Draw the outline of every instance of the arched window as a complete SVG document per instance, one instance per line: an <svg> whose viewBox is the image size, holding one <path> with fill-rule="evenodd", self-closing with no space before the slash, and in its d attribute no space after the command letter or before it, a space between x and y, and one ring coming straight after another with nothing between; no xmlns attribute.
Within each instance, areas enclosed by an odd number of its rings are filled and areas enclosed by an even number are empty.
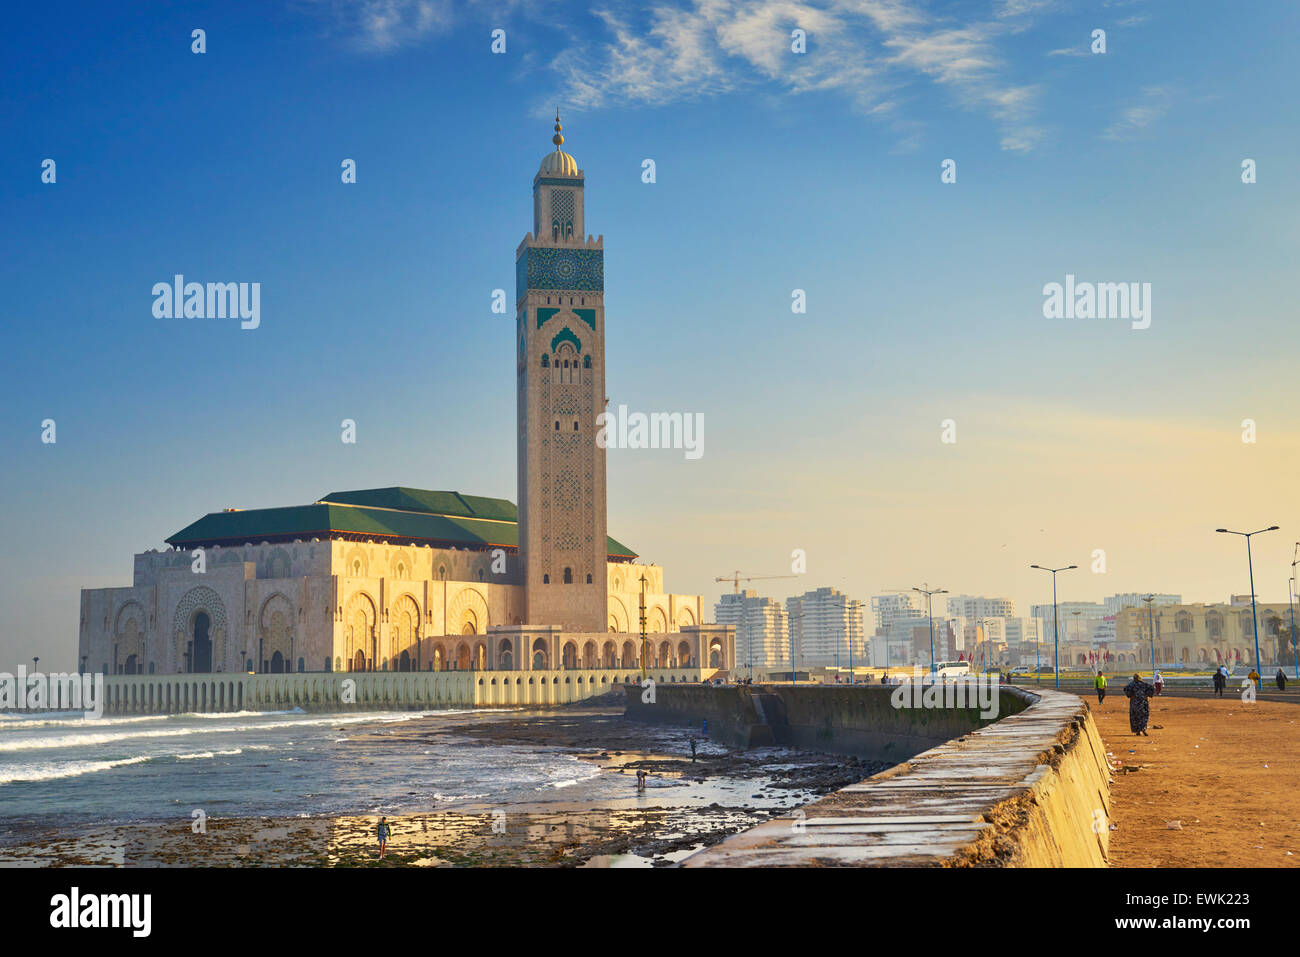
<svg viewBox="0 0 1300 957"><path fill-rule="evenodd" d="M592 361L590 355L585 355L583 362L583 368L588 369L592 369Z"/></svg>
<svg viewBox="0 0 1300 957"><path fill-rule="evenodd" d="M576 420L574 423L574 431L577 432L579 431L579 424Z"/></svg>
<svg viewBox="0 0 1300 957"><path fill-rule="evenodd" d="M559 431L559 422L557 419L555 422L555 431Z"/></svg>
<svg viewBox="0 0 1300 957"><path fill-rule="evenodd" d="M544 574L543 579L543 584L549 584L549 574Z"/></svg>
<svg viewBox="0 0 1300 957"><path fill-rule="evenodd" d="M543 354L541 358L541 368L549 368L549 357L547 354Z"/></svg>
<svg viewBox="0 0 1300 957"><path fill-rule="evenodd" d="M588 584L592 584L593 580L592 576L589 572L586 577L586 583Z"/></svg>
<svg viewBox="0 0 1300 957"><path fill-rule="evenodd" d="M573 579L572 570L569 566L564 569L564 583L569 584L573 583Z"/></svg>

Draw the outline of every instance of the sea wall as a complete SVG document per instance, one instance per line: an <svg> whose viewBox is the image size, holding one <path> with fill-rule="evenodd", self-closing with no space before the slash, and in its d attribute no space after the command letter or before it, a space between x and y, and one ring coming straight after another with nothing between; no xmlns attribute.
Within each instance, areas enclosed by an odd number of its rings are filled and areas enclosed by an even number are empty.
<svg viewBox="0 0 1300 957"><path fill-rule="evenodd" d="M897 766L688 857L681 866L1106 866L1110 815L1109 770L1105 749L1086 705L1078 696L1052 691L999 687L999 719L989 722L967 708L895 707L893 691L888 687L671 686L657 689L652 705L637 688L628 688L628 716L647 720L691 722L708 717L710 734L737 746L794 742L828 752L897 757ZM764 719L771 732L752 732L753 721ZM774 712L772 701L780 702L784 714ZM950 731L948 739L925 745Z"/></svg>
<svg viewBox="0 0 1300 957"><path fill-rule="evenodd" d="M778 745L852 755L879 761L899 762L1028 706L1029 698L1011 686L984 687L993 713L984 717L972 694L961 708L894 707L895 698L911 704L911 689L867 684L831 686L811 684L805 685L691 685L656 689L653 696L639 686L628 687L626 714L635 719L661 723L702 725L707 720L709 737L736 748Z"/></svg>
<svg viewBox="0 0 1300 957"><path fill-rule="evenodd" d="M105 714L153 714L301 708L308 711L395 710L456 707L547 707L570 703L606 693L640 677L629 669L564 669L519 671L329 672L282 674L230 674L120 675L104 676ZM655 669L652 674L658 687L672 687L679 683L699 681L713 670L689 669Z"/></svg>

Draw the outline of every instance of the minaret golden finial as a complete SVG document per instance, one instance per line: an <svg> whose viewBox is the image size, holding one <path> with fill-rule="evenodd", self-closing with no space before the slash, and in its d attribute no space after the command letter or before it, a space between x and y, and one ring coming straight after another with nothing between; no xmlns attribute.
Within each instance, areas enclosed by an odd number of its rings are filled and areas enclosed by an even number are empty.
<svg viewBox="0 0 1300 957"><path fill-rule="evenodd" d="M556 145L557 152L564 141L564 138L561 131L562 129L558 107L557 108L555 128L555 134L551 141Z"/></svg>

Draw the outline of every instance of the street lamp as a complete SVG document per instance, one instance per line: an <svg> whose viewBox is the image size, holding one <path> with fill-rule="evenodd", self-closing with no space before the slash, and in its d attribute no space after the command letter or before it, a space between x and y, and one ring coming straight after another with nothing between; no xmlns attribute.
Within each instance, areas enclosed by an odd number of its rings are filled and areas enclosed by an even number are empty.
<svg viewBox="0 0 1300 957"><path fill-rule="evenodd" d="M932 607L932 596L936 594L944 594L948 593L946 589L928 589L928 583L923 583L926 587L913 587L913 591L919 592L927 597L927 613L929 620L930 644L930 669L932 676L935 671L934 642Z"/></svg>
<svg viewBox="0 0 1300 957"><path fill-rule="evenodd" d="M987 622L998 619L991 617L980 618L980 625L984 628L985 646L985 671L991 671L993 652L993 644L987 628Z"/></svg>
<svg viewBox="0 0 1300 957"><path fill-rule="evenodd" d="M1051 572L1053 584L1053 611L1054 633L1054 658L1055 688L1059 690L1059 643L1057 601L1056 574L1061 571L1075 569L1077 565L1066 566L1059 568L1049 568L1032 563L1031 568Z"/></svg>
<svg viewBox="0 0 1300 957"><path fill-rule="evenodd" d="M848 624L849 640L848 652L849 650L850 684L855 684L854 678L855 674L854 670L853 651L855 624L857 615L861 608L862 603L858 600L852 600L851 605L850 616Z"/></svg>
<svg viewBox="0 0 1300 957"><path fill-rule="evenodd" d="M1294 588L1296 581L1294 574L1288 581L1288 592L1291 622L1291 630L1288 638L1297 672L1297 680L1300 680L1300 654L1297 654L1294 598Z"/></svg>
<svg viewBox="0 0 1300 957"><path fill-rule="evenodd" d="M1155 682L1156 668L1156 654L1154 640L1153 602L1155 597L1153 593L1145 596L1141 596L1141 600L1145 602L1148 608L1149 628L1149 635L1151 647L1152 670L1153 674L1152 681Z"/></svg>
<svg viewBox="0 0 1300 957"><path fill-rule="evenodd" d="M1253 566L1250 547L1250 537L1254 535L1269 531L1278 530L1279 526L1275 525L1267 528L1250 532L1241 532L1220 528L1216 529L1216 533L1222 533L1240 535L1246 538L1248 557L1248 567L1250 578L1252 609L1252 617L1255 645L1255 667L1257 671L1263 667L1260 657L1259 649L1258 628L1255 592L1253 582Z"/></svg>
<svg viewBox="0 0 1300 957"><path fill-rule="evenodd" d="M1300 682L1300 641L1296 629L1294 600L1291 604L1291 631L1290 640L1296 679ZM1296 582L1296 565L1300 564L1300 560L1297 556L1297 552L1300 552L1300 542L1297 542L1293 551L1292 576L1289 582L1289 594L1293 593Z"/></svg>
<svg viewBox="0 0 1300 957"><path fill-rule="evenodd" d="M793 624L804 617L804 612L798 615L792 616L787 616L789 627L789 638L791 647L792 665L792 685L797 684L797 669L795 645L795 631Z"/></svg>

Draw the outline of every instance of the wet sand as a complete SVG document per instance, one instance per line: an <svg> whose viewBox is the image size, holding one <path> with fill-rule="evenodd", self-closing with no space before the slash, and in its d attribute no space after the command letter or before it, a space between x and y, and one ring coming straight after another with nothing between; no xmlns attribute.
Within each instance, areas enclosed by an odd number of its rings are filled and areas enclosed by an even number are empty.
<svg viewBox="0 0 1300 957"><path fill-rule="evenodd" d="M889 767L851 758L779 749L734 752L698 736L698 730L650 725L624 720L621 707L609 701L544 712L468 715L463 723L433 729L415 721L402 733L411 739L413 755L439 735L450 734L495 743L562 749L594 765L601 775L621 775L613 796L591 801L566 799L561 792L506 806L481 801L427 813L388 816L393 835L385 858L379 860L375 838L377 816L262 818L207 818L201 831L189 820L74 827L55 834L37 822L11 822L0 852L0 866L665 866L737 832ZM647 790L638 793L634 782L637 769L648 772ZM696 737L699 760L690 760L690 738Z"/></svg>

